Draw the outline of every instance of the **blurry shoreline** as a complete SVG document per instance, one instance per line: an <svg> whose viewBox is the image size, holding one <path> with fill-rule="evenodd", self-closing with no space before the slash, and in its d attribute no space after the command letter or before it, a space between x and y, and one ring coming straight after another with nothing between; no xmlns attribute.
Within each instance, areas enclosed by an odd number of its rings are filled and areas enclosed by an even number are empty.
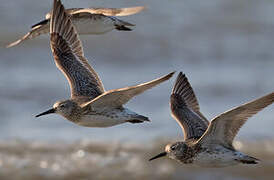
<svg viewBox="0 0 274 180"><path fill-rule="evenodd" d="M57 140L53 142L16 139L6 141L0 140L0 179L60 179L171 179L221 179L229 179L233 178L242 179L273 179L274 157L274 139L270 139L255 141L234 141L235 148L260 159L262 161L257 165L241 165L224 168L209 169L183 165L175 161L164 158L150 162L147 160L152 156L162 151L167 143L175 141L171 139L161 140L164 138L159 138L145 143L110 141L103 142L84 139L71 142L61 141Z"/></svg>

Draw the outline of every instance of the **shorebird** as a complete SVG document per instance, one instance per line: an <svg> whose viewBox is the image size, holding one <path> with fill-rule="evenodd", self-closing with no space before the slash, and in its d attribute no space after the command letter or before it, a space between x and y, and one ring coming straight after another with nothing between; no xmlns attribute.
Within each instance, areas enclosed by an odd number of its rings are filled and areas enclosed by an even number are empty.
<svg viewBox="0 0 274 180"><path fill-rule="evenodd" d="M138 13L144 9L144 6L135 6L137 7L119 8L76 8L66 9L66 11L70 16L79 34L103 34L111 31L115 29L121 31L131 31L130 26L135 26L135 25L119 19L115 16L125 16L132 15ZM6 46L7 48L15 46L26 40L35 38L40 35L49 33L49 23L51 14L50 12L46 14L45 19L31 26L31 30L21 38L16 41L11 43Z"/></svg>
<svg viewBox="0 0 274 180"><path fill-rule="evenodd" d="M174 159L182 163L208 167L221 167L239 164L239 163L250 164L256 164L259 160L236 150L235 149L232 144L234 138L237 134L241 127L247 120L249 118L267 106L274 102L274 92L225 112L214 118L210 123L202 114L199 109L199 104L192 88L186 76L181 72L177 78L171 94L170 101L172 115L181 127L184 134L184 141L170 144L165 147L165 151L150 159L150 161L167 155L169 158Z"/></svg>
<svg viewBox="0 0 274 180"><path fill-rule="evenodd" d="M146 117L138 114L122 106L125 104L133 97L171 78L174 72L149 82L129 87L107 91L104 90L102 83L94 69L89 65L87 60L84 56L82 46L76 30L63 6L59 0L54 0L52 17L50 19L50 42L53 55L57 66L64 74L69 82L71 91L71 98L64 101L59 101L54 104L53 108L36 116L37 117L52 113L56 113L62 116L68 120L82 126L95 127L107 127L116 125L127 122L134 123L140 123L150 120Z"/></svg>

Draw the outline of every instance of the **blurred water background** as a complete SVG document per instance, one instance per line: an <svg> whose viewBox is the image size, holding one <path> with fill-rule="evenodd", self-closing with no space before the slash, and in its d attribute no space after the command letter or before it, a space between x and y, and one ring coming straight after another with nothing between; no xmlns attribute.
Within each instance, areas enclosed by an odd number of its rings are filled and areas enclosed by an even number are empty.
<svg viewBox="0 0 274 180"><path fill-rule="evenodd" d="M169 97L175 77L135 98L128 103L127 107L150 118L153 122L140 124L124 124L105 129L80 127L56 115L48 115L38 119L33 116L50 108L56 100L67 99L70 93L68 84L62 73L55 67L49 44L49 36L44 36L25 42L14 48L6 49L5 45L27 33L29 27L43 19L45 14L51 9L52 1L16 0L0 0L0 123L0 179L40 178L47 179L168 179L274 179L274 132L273 105L262 111L247 122L237 136L236 147L263 161L257 166L239 166L221 169L209 169L184 166L167 159L150 162L146 161L150 156L162 151L166 143L182 139L183 135L176 121L170 116ZM81 36L86 57L100 75L106 90L133 85L151 80L174 70L185 72L196 93L203 114L210 119L222 112L270 92L274 91L274 1L266 0L148 0L63 0L65 7L121 7L145 5L148 9L139 14L121 18L137 25L132 32L121 32L113 31L107 34L98 36Z"/></svg>

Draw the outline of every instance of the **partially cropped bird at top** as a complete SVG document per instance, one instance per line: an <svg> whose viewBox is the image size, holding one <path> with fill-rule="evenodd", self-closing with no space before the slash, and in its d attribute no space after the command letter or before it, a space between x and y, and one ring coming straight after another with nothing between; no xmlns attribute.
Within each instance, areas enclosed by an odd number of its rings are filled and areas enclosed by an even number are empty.
<svg viewBox="0 0 274 180"><path fill-rule="evenodd" d="M118 19L117 16L126 16L135 14L145 9L145 6L135 6L137 7L117 8L76 8L66 9L66 11L69 15L79 35L80 34L103 34L111 31L115 29L119 31L129 31L133 30L129 27L135 26L134 24ZM10 43L5 47L9 48L15 46L27 40L35 38L43 34L49 33L50 29L50 20L51 14L50 12L46 14L45 19L37 23L32 26L30 31L21 38L11 43Z"/></svg>

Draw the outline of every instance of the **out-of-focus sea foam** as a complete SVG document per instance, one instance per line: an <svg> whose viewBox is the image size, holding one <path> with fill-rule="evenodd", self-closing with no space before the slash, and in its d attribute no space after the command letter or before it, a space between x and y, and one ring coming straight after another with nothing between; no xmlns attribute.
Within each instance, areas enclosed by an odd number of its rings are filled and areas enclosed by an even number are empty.
<svg viewBox="0 0 274 180"><path fill-rule="evenodd" d="M262 161L257 165L240 165L224 168L209 169L183 165L175 161L164 158L149 162L148 159L163 150L166 143L173 141L171 140L155 140L144 144L138 143L104 142L104 143L97 141L81 140L70 143L59 141L49 143L44 141L26 141L18 140L0 141L0 179L94 179L187 179L273 179L274 157L274 140L268 140L252 142L240 141L235 141L235 147L240 150L252 156L259 158Z"/></svg>

